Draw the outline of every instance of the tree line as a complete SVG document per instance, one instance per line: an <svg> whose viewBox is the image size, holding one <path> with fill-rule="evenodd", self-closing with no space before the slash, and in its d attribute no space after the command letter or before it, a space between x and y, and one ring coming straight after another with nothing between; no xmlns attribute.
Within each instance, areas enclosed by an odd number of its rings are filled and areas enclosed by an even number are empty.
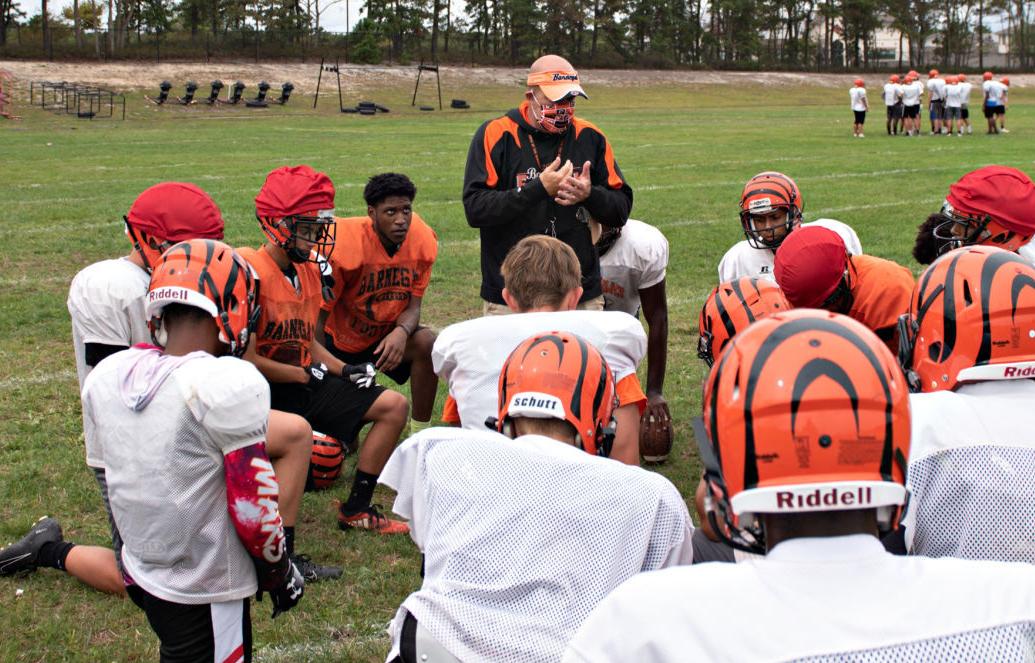
<svg viewBox="0 0 1035 663"><path fill-rule="evenodd" d="M243 47L278 44L282 53L328 48L350 62L426 61L521 64L544 52L557 52L584 66L771 68L801 69L961 67L978 63L994 48L991 25L1007 35L1011 65L1023 69L1035 62L1035 0L550 0L464 0L463 4L446 0L367 0L365 6L349 8L361 18L346 36L325 30L326 10L351 0L78 0L53 17L45 0L42 14L28 18L15 0L0 0L0 50L8 43L13 28L22 44L22 29L39 38L46 54L52 56L55 38L74 45L80 52L93 46L97 56L118 57L136 43L238 43Z"/></svg>

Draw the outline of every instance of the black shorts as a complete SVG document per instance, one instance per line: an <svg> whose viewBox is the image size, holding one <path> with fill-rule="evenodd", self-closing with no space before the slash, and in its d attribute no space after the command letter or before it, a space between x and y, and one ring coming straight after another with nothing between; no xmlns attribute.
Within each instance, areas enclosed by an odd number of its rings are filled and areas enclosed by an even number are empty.
<svg viewBox="0 0 1035 663"><path fill-rule="evenodd" d="M901 103L897 103L887 107L887 119L898 119L903 117L903 106Z"/></svg>
<svg viewBox="0 0 1035 663"><path fill-rule="evenodd" d="M121 552L123 547L123 541L117 526L115 522L110 503L106 478L106 472L104 468L92 468L101 493L102 499L107 515L109 523L112 542L112 548L115 554L115 558L116 566L120 573L124 572L121 556Z"/></svg>
<svg viewBox="0 0 1035 663"><path fill-rule="evenodd" d="M919 115L919 105L914 105L912 106L904 106L904 117L909 118L917 118Z"/></svg>
<svg viewBox="0 0 1035 663"><path fill-rule="evenodd" d="M866 115L866 111L853 111L855 119L854 120L855 124L864 124Z"/></svg>
<svg viewBox="0 0 1035 663"><path fill-rule="evenodd" d="M249 598L220 603L189 605L170 602L150 594L137 585L130 585L127 589L128 594L135 604L144 611L152 629L160 640L160 663L193 663L199 661L210 661L251 662L252 644Z"/></svg>
<svg viewBox="0 0 1035 663"><path fill-rule="evenodd" d="M988 119L992 118L995 114L995 109L998 107L994 106L985 105L983 108L984 112L984 118Z"/></svg>
<svg viewBox="0 0 1035 663"><path fill-rule="evenodd" d="M313 429L327 434L347 445L353 441L367 422L364 416L385 388L376 384L364 389L340 377L328 375L318 388L311 391L307 386L299 383L270 383L272 408L297 414L306 419Z"/></svg>
<svg viewBox="0 0 1035 663"><path fill-rule="evenodd" d="M961 119L965 120L969 119L969 108L966 106L962 106L960 110L960 115Z"/></svg>
<svg viewBox="0 0 1035 663"><path fill-rule="evenodd" d="M944 118L945 114L945 104L943 100L931 100L929 103L929 115L931 120L940 120Z"/></svg>
<svg viewBox="0 0 1035 663"><path fill-rule="evenodd" d="M1005 115L1006 111L1006 107L1003 105L997 105L994 110L995 114L1000 115Z"/></svg>
<svg viewBox="0 0 1035 663"><path fill-rule="evenodd" d="M352 353L341 350L334 346L332 337L325 335L325 347L337 358L347 364L351 365L369 362L375 364L380 357L373 352L381 341L377 341L361 351ZM378 371L386 375L399 385L405 384L410 378L412 366L411 362L403 360L391 371L380 370ZM426 327L418 326L414 334Z"/></svg>

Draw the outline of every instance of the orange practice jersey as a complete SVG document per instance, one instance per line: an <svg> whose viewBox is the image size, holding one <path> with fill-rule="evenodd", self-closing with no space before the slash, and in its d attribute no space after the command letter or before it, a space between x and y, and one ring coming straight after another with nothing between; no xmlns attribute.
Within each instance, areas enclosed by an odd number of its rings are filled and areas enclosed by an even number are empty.
<svg viewBox="0 0 1035 663"><path fill-rule="evenodd" d="M390 256L381 242L369 217L354 217L337 219L335 247L330 257L334 277L333 301L323 303L323 309L329 311L325 331L339 350L352 353L359 352L380 341L394 328L399 317L408 307L412 297L422 297L430 280L432 268L437 256L437 238L434 232L415 212L405 239L397 252Z"/></svg>
<svg viewBox="0 0 1035 663"><path fill-rule="evenodd" d="M900 315L908 312L915 278L907 268L891 261L867 255L855 255L850 258L851 264L852 292L854 299L849 316L876 332L880 330L895 329ZM890 338L885 341L893 351L897 353L897 340Z"/></svg>
<svg viewBox="0 0 1035 663"><path fill-rule="evenodd" d="M245 258L257 273L260 279L260 296L261 314L255 331L257 339L256 354L281 363L305 367L311 363L310 347L312 343L322 300L322 285L317 265L313 263L294 263L300 286L300 291L293 286L270 255L262 250L243 248L236 251Z"/></svg>

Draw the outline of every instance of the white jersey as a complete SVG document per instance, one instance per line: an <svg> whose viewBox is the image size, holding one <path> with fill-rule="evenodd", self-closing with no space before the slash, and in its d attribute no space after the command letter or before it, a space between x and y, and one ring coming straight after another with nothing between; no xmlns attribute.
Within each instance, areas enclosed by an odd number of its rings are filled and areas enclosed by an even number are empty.
<svg viewBox="0 0 1035 663"><path fill-rule="evenodd" d="M946 106L952 108L958 108L962 106L961 84L948 84L945 88L945 94Z"/></svg>
<svg viewBox="0 0 1035 663"><path fill-rule="evenodd" d="M410 521L411 536L425 556L425 574L421 588L405 599L391 627L394 645L387 660L396 656L405 609L439 642L461 661L558 661L567 642L595 605L623 581L640 572L692 562L692 523L679 491L661 475L583 452L568 444L533 434L513 440L494 432L435 427L406 440L393 453L378 480L398 492L392 510Z"/></svg>
<svg viewBox="0 0 1035 663"><path fill-rule="evenodd" d="M1005 86L995 81L985 81L982 86L986 96L985 105L990 106L996 106L1002 104L1002 96Z"/></svg>
<svg viewBox="0 0 1035 663"><path fill-rule="evenodd" d="M240 542L228 511L223 459L226 454L265 439L270 400L268 383L252 364L232 357L216 358L201 352L181 357L166 356L153 349L134 348L106 357L89 375L83 390L84 431L88 448L98 449L105 463L109 499L124 545L121 558L129 576L150 594L169 601L186 604L215 603L246 598L258 589L253 562Z"/></svg>
<svg viewBox="0 0 1035 663"><path fill-rule="evenodd" d="M892 106L902 101L902 87L900 84L888 82L884 85L883 90L884 103L888 106Z"/></svg>
<svg viewBox="0 0 1035 663"><path fill-rule="evenodd" d="M746 239L737 243L726 252L719 264L718 269L719 282L726 282L746 276L765 279L775 282L775 276L773 272L775 252L769 249L757 249L752 247ZM850 255L859 255L863 253L860 241L855 231L845 223L836 220L823 218L807 223L803 223L801 227L818 226L827 228L837 233L844 241Z"/></svg>
<svg viewBox="0 0 1035 663"><path fill-rule="evenodd" d="M1035 240L1032 240L1018 248L1017 253L1031 264L1035 265Z"/></svg>
<svg viewBox="0 0 1035 663"><path fill-rule="evenodd" d="M639 320L619 311L577 311L542 312L482 317L450 325L440 332L433 346L432 357L434 372L447 382L450 394L457 403L462 427L474 430L485 430L485 419L498 414L498 382L500 372L508 356L523 341L539 332L564 331L577 334L595 347L601 353L613 372L616 384L628 376L634 376L646 350L646 336Z"/></svg>
<svg viewBox="0 0 1035 663"><path fill-rule="evenodd" d="M666 238L656 227L630 218L623 228L620 236L609 251L600 258L600 269L606 310L622 311L635 316L641 307L639 291L656 285L665 279L669 253L669 246Z"/></svg>
<svg viewBox="0 0 1035 663"><path fill-rule="evenodd" d="M927 81L926 86L930 94L929 99L932 101L944 100L946 91L946 83L944 79L940 78L932 78Z"/></svg>
<svg viewBox="0 0 1035 663"><path fill-rule="evenodd" d="M792 539L778 544L764 559L733 564L714 563L642 574L629 580L598 605L571 642L564 658L565 663L724 661L806 661L810 663L926 661L990 661L1018 663L1031 661L1035 639L1035 569L1029 565L945 558L899 557L888 554L873 535Z"/></svg>
<svg viewBox="0 0 1035 663"><path fill-rule="evenodd" d="M906 106L916 106L920 104L920 100L924 88L922 83L918 80L903 86L903 104Z"/></svg>
<svg viewBox="0 0 1035 663"><path fill-rule="evenodd" d="M969 103L971 93L973 88L973 84L965 81L959 84L960 89L961 103L962 107L967 107Z"/></svg>
<svg viewBox="0 0 1035 663"><path fill-rule="evenodd" d="M1035 438L1031 433L1035 418L1031 405L1035 400L1035 382L1025 379L964 384L956 390L911 395L912 426L911 447L907 476L911 497L908 511L904 519L906 546L912 553L932 557L946 556L1007 561L1021 561L1035 564Z"/></svg>
<svg viewBox="0 0 1035 663"><path fill-rule="evenodd" d="M74 353L80 390L90 369L85 362L85 344L90 343L128 347L138 343L149 343L151 339L144 312L144 301L150 282L150 274L124 257L93 263L78 272L71 284L66 305L71 316Z"/></svg>
<svg viewBox="0 0 1035 663"><path fill-rule="evenodd" d="M866 100L867 101L865 88L857 87L851 87L849 91L851 110L856 111L862 111L867 110Z"/></svg>

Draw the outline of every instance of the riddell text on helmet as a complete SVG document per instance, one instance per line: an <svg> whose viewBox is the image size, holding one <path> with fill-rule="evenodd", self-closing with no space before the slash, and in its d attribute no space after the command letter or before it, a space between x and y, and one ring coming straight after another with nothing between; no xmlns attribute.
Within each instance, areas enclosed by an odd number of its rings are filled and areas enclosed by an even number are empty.
<svg viewBox="0 0 1035 663"><path fill-rule="evenodd" d="M1035 367L1031 366L1020 368L1008 366L1003 369L1003 378L1018 378L1035 377Z"/></svg>
<svg viewBox="0 0 1035 663"><path fill-rule="evenodd" d="M777 491L776 496L776 509L802 509L837 506L865 506L872 503L872 489L868 487L859 487L853 490L845 490L834 487L826 490L817 489L807 494L796 494L791 491Z"/></svg>
<svg viewBox="0 0 1035 663"><path fill-rule="evenodd" d="M162 300L176 300L187 301L188 297L188 289L180 287L164 287L153 290L148 293L149 301Z"/></svg>

